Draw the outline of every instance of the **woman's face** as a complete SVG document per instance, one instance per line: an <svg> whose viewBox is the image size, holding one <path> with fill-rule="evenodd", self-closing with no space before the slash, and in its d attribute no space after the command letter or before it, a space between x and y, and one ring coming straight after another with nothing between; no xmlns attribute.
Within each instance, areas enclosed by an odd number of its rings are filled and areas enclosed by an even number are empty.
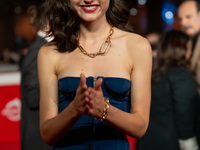
<svg viewBox="0 0 200 150"><path fill-rule="evenodd" d="M89 22L97 20L101 18L101 17L105 17L105 14L109 7L110 1L111 0L70 0L71 5L74 7L77 12L77 13L81 19L87 22Z"/></svg>

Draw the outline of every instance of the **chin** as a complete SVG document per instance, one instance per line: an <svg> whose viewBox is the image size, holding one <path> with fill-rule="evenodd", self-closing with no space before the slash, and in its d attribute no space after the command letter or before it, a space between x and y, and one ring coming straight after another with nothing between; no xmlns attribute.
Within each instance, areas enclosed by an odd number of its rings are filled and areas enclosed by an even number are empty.
<svg viewBox="0 0 200 150"><path fill-rule="evenodd" d="M196 33L189 33L187 34L191 37L194 37L198 34Z"/></svg>
<svg viewBox="0 0 200 150"><path fill-rule="evenodd" d="M90 16L86 17L83 17L82 20L86 22L92 22L98 20L98 17L94 16Z"/></svg>
<svg viewBox="0 0 200 150"><path fill-rule="evenodd" d="M189 31L185 31L185 33L189 36L193 37L198 33L196 33Z"/></svg>
<svg viewBox="0 0 200 150"><path fill-rule="evenodd" d="M92 22L96 20L97 19L92 18L88 18L86 19L82 19L86 22Z"/></svg>

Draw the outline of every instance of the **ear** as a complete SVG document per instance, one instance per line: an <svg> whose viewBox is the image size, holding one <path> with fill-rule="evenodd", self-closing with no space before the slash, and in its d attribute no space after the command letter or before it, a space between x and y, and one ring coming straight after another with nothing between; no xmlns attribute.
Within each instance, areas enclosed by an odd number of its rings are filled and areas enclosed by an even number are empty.
<svg viewBox="0 0 200 150"><path fill-rule="evenodd" d="M198 14L197 14L200 19L200 11L198 11Z"/></svg>

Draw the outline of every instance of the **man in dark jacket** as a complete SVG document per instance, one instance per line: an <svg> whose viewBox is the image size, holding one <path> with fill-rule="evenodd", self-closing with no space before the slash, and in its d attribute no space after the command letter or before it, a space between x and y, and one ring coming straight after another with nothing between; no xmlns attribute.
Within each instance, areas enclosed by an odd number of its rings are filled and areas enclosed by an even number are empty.
<svg viewBox="0 0 200 150"><path fill-rule="evenodd" d="M196 80L198 86L199 94L200 92L200 4L199 0L186 0L182 2L178 8L178 16L182 30L188 35L191 37L191 43L190 47L191 53L191 70L195 72ZM200 146L200 97L196 105L196 125L196 135L198 140L199 148Z"/></svg>
<svg viewBox="0 0 200 150"><path fill-rule="evenodd" d="M22 103L21 116L21 126L20 124L21 132L20 130L21 138L21 150L48 150L53 149L46 144L45 144L41 137L40 133L39 124L39 102L40 98L39 85L37 69L37 58L38 52L41 47L48 42L48 39L44 38L46 34L45 34L44 30L46 27L41 18L42 16L42 11L43 6L39 6L41 7L36 8L36 15L34 20L34 24L36 28L38 28L37 36L35 40L30 46L27 53L22 62L21 71L21 99Z"/></svg>

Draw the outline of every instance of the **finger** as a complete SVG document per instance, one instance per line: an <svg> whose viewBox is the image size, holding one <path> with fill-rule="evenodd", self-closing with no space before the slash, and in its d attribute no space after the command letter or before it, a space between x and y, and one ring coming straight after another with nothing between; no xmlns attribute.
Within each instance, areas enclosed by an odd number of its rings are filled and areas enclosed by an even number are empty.
<svg viewBox="0 0 200 150"><path fill-rule="evenodd" d="M86 78L84 75L85 74L80 74L80 79L79 86L77 90L78 92L82 92L87 89Z"/></svg>
<svg viewBox="0 0 200 150"><path fill-rule="evenodd" d="M88 97L91 95L93 88L89 87L87 88L87 92L88 96L87 94Z"/></svg>
<svg viewBox="0 0 200 150"><path fill-rule="evenodd" d="M92 96L96 93L94 93L94 89L91 89L91 90L88 97L89 97L90 100L92 100L94 96Z"/></svg>
<svg viewBox="0 0 200 150"><path fill-rule="evenodd" d="M100 78L96 81L95 86L95 90L101 90L101 85L103 81L103 80L104 79Z"/></svg>
<svg viewBox="0 0 200 150"><path fill-rule="evenodd" d="M88 104L90 100L91 88L89 86L89 89L88 87L84 93L85 97L85 100Z"/></svg>
<svg viewBox="0 0 200 150"><path fill-rule="evenodd" d="M89 97L90 93L86 90L85 92L81 93L80 93L79 97L79 101L82 101L83 105L91 103L90 102L90 98Z"/></svg>
<svg viewBox="0 0 200 150"><path fill-rule="evenodd" d="M80 74L80 83L81 85L85 85L86 83L86 78L84 74Z"/></svg>
<svg viewBox="0 0 200 150"><path fill-rule="evenodd" d="M90 108L93 108L94 102L93 98L92 100L91 98L89 102Z"/></svg>
<svg viewBox="0 0 200 150"><path fill-rule="evenodd" d="M90 112L90 108L89 104L86 104L85 106L87 114L88 114L89 110Z"/></svg>
<svg viewBox="0 0 200 150"><path fill-rule="evenodd" d="M88 86L87 90L90 94L93 88L89 87Z"/></svg>
<svg viewBox="0 0 200 150"><path fill-rule="evenodd" d="M85 97L85 101L88 105L90 102L90 101L89 97Z"/></svg>
<svg viewBox="0 0 200 150"><path fill-rule="evenodd" d="M88 89L84 92L85 96L85 97L89 97L90 93L90 91Z"/></svg>
<svg viewBox="0 0 200 150"><path fill-rule="evenodd" d="M78 96L76 96L77 102L80 103L81 105L84 104L86 100L87 100L85 96L85 93L80 93L80 94L78 94ZM88 99L90 99L88 98ZM81 103L83 103L81 104Z"/></svg>
<svg viewBox="0 0 200 150"><path fill-rule="evenodd" d="M93 109L89 109L87 113L89 116L93 116Z"/></svg>

